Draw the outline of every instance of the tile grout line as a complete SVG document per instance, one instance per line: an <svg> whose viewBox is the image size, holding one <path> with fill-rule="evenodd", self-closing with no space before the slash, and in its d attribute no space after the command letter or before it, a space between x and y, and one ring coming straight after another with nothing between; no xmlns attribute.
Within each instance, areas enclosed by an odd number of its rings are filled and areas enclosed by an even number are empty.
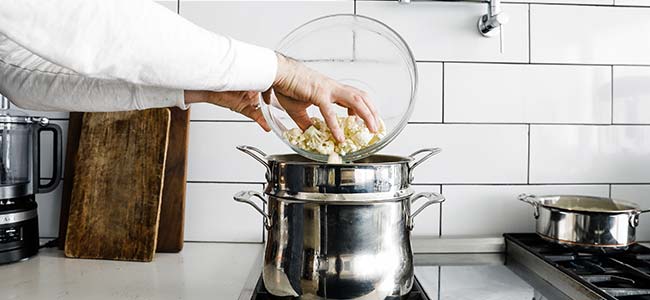
<svg viewBox="0 0 650 300"><path fill-rule="evenodd" d="M563 122L551 123L538 123L496 122L486 122L482 121L476 122L438 122L416 121L410 121L407 125L496 125L513 126L532 125L555 126L611 126L610 122L604 123L567 123ZM202 123L225 124L231 123L233 124L238 123L255 124L255 121L239 120L191 120L192 123ZM638 126L643 127L650 126L650 123L616 123L613 125L630 126Z"/></svg>
<svg viewBox="0 0 650 300"><path fill-rule="evenodd" d="M612 184L609 184L609 198L612 198Z"/></svg>
<svg viewBox="0 0 650 300"><path fill-rule="evenodd" d="M467 64L506 65L523 65L546 66L564 66L599 67L619 66L646 67L650 66L650 64L624 64L602 63L583 63L561 62L539 62L517 61L483 61L461 60L438 60L416 59L416 63L444 63L463 64ZM441 1L439 0L430 0L433 1Z"/></svg>
<svg viewBox="0 0 650 300"><path fill-rule="evenodd" d="M442 202L441 204L440 202L439 213L439 228L438 237L442 237L443 232L442 228L443 224L442 218L443 214L443 208L444 202ZM441 184L439 190L441 195L443 195L443 187Z"/></svg>
<svg viewBox="0 0 650 300"><path fill-rule="evenodd" d="M600 185L600 186L613 184L614 185L650 185L650 182L577 182L543 182L539 183L535 182L531 183L521 182L489 183L483 182L467 182L463 183L455 182L448 183L432 182L418 182L411 184L414 186L580 186L591 185L595 186ZM187 183L196 184L202 184L247 185L252 185L265 184L262 182L249 182L227 181L187 181ZM50 178L41 178L41 180L46 180Z"/></svg>
<svg viewBox="0 0 650 300"><path fill-rule="evenodd" d="M442 266L438 266L438 287L437 291L438 295L437 294L437 299L442 299L441 296L441 270Z"/></svg>
<svg viewBox="0 0 650 300"><path fill-rule="evenodd" d="M527 150L527 184L530 184L530 176L531 156L531 126L529 123L528 128L527 141L528 145Z"/></svg>
<svg viewBox="0 0 650 300"><path fill-rule="evenodd" d="M531 45L532 45L532 38L530 24L532 23L530 20L530 12L531 6L529 2L528 5L528 64L531 64L533 61L532 55L533 49Z"/></svg>
<svg viewBox="0 0 650 300"><path fill-rule="evenodd" d="M610 90L610 113L611 123L613 126L614 122L614 67L612 64L611 68L610 79L610 85L611 83Z"/></svg>
<svg viewBox="0 0 650 300"><path fill-rule="evenodd" d="M441 100L442 100L441 122L444 124L445 122L445 62L442 62L442 67L441 65L442 71L442 86L441 90L442 96Z"/></svg>

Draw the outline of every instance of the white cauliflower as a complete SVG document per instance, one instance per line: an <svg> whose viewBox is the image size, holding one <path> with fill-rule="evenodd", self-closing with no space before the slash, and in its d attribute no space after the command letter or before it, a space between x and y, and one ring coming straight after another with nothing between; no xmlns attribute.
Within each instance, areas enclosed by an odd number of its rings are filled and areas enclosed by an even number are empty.
<svg viewBox="0 0 650 300"><path fill-rule="evenodd" d="M366 148L382 139L385 135L385 127L383 121L380 121L380 127L377 133L371 133L365 125L364 121L356 116L349 116L345 117L338 117L338 122L344 133L345 139L342 143L337 143L323 119L315 118L310 118L313 125L303 132L298 128L294 128L285 132L284 135L288 142L307 151L315 152L327 155L337 154L342 156Z"/></svg>

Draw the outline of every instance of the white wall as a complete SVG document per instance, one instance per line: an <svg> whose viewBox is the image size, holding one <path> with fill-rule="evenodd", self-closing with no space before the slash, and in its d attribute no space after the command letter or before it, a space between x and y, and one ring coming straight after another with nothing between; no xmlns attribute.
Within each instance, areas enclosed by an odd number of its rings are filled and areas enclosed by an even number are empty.
<svg viewBox="0 0 650 300"><path fill-rule="evenodd" d="M337 13L357 13L380 19L402 34L414 51L420 72L420 92L416 111L406 131L384 151L406 155L421 147L440 146L445 151L419 168L416 173L417 190L442 192L448 199L444 205L427 209L417 220L415 234L432 236L475 235L499 235L503 233L533 231L532 209L514 199L518 193L608 195L639 202L645 209L650 207L650 108L650 11L641 0L576 0L515 1L502 6L511 18L505 29L505 53L499 53L498 40L478 36L475 21L486 9L486 4L467 2L416 2L402 6L393 1L292 1L180 1L179 14L200 26L250 42L272 47L290 30L315 17ZM262 188L264 169L251 159L235 150L235 144L252 144L272 153L290 151L272 135L264 135L257 126L222 108L194 105L192 113L187 202L186 235L188 240L261 242L263 237L262 220L251 208L232 202L231 195L238 190ZM42 235L57 236L59 191L39 197ZM650 240L650 215L641 219L640 239ZM163 2L176 11L176 1ZM64 126L66 115L56 114Z"/></svg>

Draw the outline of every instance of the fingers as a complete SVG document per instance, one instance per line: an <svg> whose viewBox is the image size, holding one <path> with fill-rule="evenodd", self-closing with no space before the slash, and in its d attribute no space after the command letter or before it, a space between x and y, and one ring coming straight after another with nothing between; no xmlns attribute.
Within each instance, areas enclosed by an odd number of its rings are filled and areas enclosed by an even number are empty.
<svg viewBox="0 0 650 300"><path fill-rule="evenodd" d="M270 89L262 93L262 97L264 101L267 105L270 105L271 103L271 99L272 89Z"/></svg>
<svg viewBox="0 0 650 300"><path fill-rule="evenodd" d="M267 132L271 131L270 127L264 118L262 113L261 110L256 107L252 106L246 106L240 113L245 116L251 119L257 123Z"/></svg>
<svg viewBox="0 0 650 300"><path fill-rule="evenodd" d="M380 126L380 120L379 113L374 104L369 98L367 94L368 93L362 92L362 98L364 102L371 112L375 120L375 123L377 127L378 130Z"/></svg>
<svg viewBox="0 0 650 300"><path fill-rule="evenodd" d="M302 130L304 131L313 125L313 124L308 114L304 108L300 107L290 107L289 103L301 103L297 100L278 93L276 96L281 103L285 103L288 107L284 109L287 113L298 126Z"/></svg>
<svg viewBox="0 0 650 300"><path fill-rule="evenodd" d="M337 116L335 111L330 103L325 102L319 106L320 111L324 118L327 125L335 139L340 143L345 141L345 136L343 132L338 123Z"/></svg>
<svg viewBox="0 0 650 300"><path fill-rule="evenodd" d="M378 122L363 98L361 95L352 89L347 89L340 91L336 94L335 104L336 103L354 111L357 115L363 119L366 125L371 132L376 132L378 129Z"/></svg>

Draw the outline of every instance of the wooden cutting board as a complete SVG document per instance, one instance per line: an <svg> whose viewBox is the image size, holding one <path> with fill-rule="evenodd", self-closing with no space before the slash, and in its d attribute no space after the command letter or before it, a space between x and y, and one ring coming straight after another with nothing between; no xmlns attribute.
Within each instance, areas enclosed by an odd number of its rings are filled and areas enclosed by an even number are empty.
<svg viewBox="0 0 650 300"><path fill-rule="evenodd" d="M190 109L184 110L175 107L171 109L171 121L169 133L169 144L166 157L163 191L158 234L157 252L169 252L174 253L179 252L183 249L184 231L185 200L186 192L187 166L187 159L189 135Z"/></svg>
<svg viewBox="0 0 650 300"><path fill-rule="evenodd" d="M169 108L140 111L104 113L88 113L83 116L82 125L74 170L74 175L65 245L66 257L126 260L131 261L152 261L156 247L168 141L169 127L171 118Z"/></svg>
<svg viewBox="0 0 650 300"><path fill-rule="evenodd" d="M59 242L58 246L60 250L64 249L66 237L69 214L70 204L72 193L74 178L74 172L82 125L82 121L84 113L78 112L71 112L69 115L68 130L63 181L63 189L62 193L59 226Z"/></svg>
<svg viewBox="0 0 650 300"><path fill-rule="evenodd" d="M190 110L184 110L177 108L171 108L171 118L167 156L165 164L165 171L162 200L156 251L174 253L182 251L184 240L184 219L187 171L187 157L189 134ZM65 171L63 185L59 230L59 249L64 250L70 203L74 179L75 159L66 159ZM72 158L76 157L79 144L79 139L81 132L83 113L72 112L69 118L66 157Z"/></svg>

